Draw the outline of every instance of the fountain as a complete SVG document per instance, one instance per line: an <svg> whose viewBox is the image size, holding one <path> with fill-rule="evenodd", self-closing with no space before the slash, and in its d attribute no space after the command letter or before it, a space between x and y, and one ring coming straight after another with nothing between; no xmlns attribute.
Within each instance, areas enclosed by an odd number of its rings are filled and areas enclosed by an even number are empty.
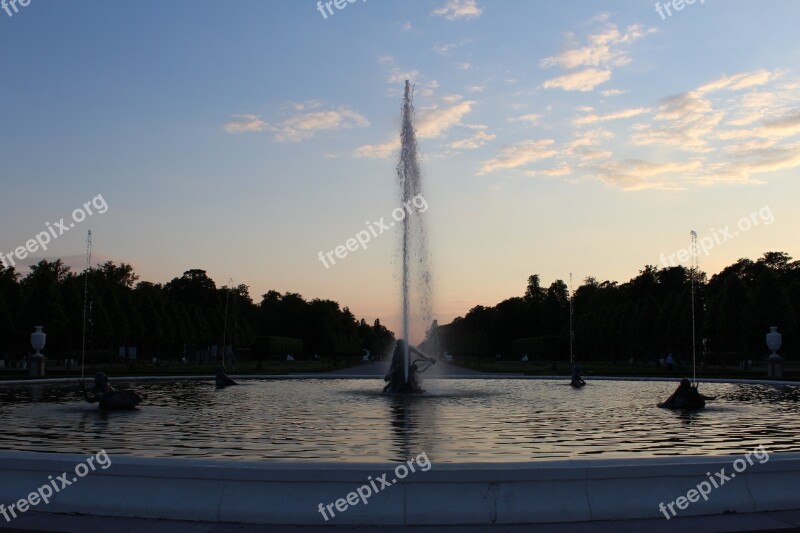
<svg viewBox="0 0 800 533"><path fill-rule="evenodd" d="M402 258L401 282L403 331L402 340L398 341L389 371L384 380L388 382L383 392L400 393L417 393L422 392L419 374L436 362L432 359L409 345L412 298L412 289L416 289L421 320L426 323L430 322L432 316L431 279L428 263L427 236L422 213L407 208L417 196L421 196L421 177L415 129L413 123L414 112L413 99L413 88L407 79L405 85L401 121L401 148L397 171L398 184L400 188L400 199L404 209L403 228L400 247ZM416 353L421 358L414 362L410 361L410 352ZM428 365L420 368L416 362L424 362Z"/></svg>

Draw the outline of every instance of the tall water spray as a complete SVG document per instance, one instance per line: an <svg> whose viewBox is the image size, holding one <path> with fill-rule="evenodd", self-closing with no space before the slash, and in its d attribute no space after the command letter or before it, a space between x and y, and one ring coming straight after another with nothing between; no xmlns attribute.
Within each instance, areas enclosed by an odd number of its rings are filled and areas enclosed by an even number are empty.
<svg viewBox="0 0 800 533"><path fill-rule="evenodd" d="M406 79L401 121L401 146L400 157L397 167L397 177L400 190L400 197L405 213L401 243L402 267L401 281L404 347L404 379L408 384L409 359L410 323L412 310L418 311L420 318L425 325L429 324L432 316L431 279L428 261L427 236L424 221L424 214L409 208L414 198L422 195L420 169L414 123L413 88Z"/></svg>

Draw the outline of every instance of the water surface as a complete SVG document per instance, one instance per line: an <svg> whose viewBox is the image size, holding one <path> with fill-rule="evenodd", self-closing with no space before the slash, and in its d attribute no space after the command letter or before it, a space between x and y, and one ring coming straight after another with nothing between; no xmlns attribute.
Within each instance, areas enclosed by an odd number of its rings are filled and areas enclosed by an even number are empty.
<svg viewBox="0 0 800 533"><path fill-rule="evenodd" d="M704 411L688 414L657 409L654 404L667 398L677 384L662 382L594 381L581 390L573 390L565 381L506 379L426 380L427 394L415 398L382 396L382 380L305 379L301 380L244 380L241 386L216 391L211 381L149 382L127 383L146 399L137 411L104 413L81 399L76 386L44 385L0 387L0 449L48 452L94 453L103 448L109 453L149 457L173 457L308 460L359 462L401 461L424 451L433 462L521 462L590 457L613 458L677 455L739 455L762 443L772 453L800 450L800 387L732 384L702 384L702 393L718 397Z"/></svg>

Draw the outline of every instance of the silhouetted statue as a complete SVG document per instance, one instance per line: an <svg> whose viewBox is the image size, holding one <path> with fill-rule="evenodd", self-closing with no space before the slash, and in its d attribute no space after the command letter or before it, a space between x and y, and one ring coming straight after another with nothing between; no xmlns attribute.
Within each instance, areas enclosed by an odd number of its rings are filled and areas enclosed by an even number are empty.
<svg viewBox="0 0 800 533"><path fill-rule="evenodd" d="M580 388L586 385L586 382L582 378L580 374L580 368L577 364L574 367L570 385L575 388Z"/></svg>
<svg viewBox="0 0 800 533"><path fill-rule="evenodd" d="M215 381L217 389L222 388L234 385L239 385L234 380L227 376L224 367L221 365L217 367Z"/></svg>
<svg viewBox="0 0 800 533"><path fill-rule="evenodd" d="M131 390L117 390L112 387L108 380L107 376L103 372L99 372L95 375L94 382L95 382L94 389L91 394L86 389L83 381L80 382L81 389L87 402L92 403L98 403L100 409L107 410L123 410L134 409L142 400L140 396L135 392Z"/></svg>
<svg viewBox="0 0 800 533"><path fill-rule="evenodd" d="M669 409L676 409L688 410L701 409L705 407L705 397L699 393L696 386L692 386L691 382L687 378L683 378L675 392L664 402L658 405L658 407Z"/></svg>
<svg viewBox="0 0 800 533"><path fill-rule="evenodd" d="M409 357L408 381L405 380L404 359L405 342L402 339L397 341L389 370L384 379L387 383L382 392L399 393L416 393L423 392L421 385L421 378L417 375L426 370L435 364L435 360L413 347L409 346L409 354L415 354L420 357L412 362ZM421 368L417 363L427 363Z"/></svg>

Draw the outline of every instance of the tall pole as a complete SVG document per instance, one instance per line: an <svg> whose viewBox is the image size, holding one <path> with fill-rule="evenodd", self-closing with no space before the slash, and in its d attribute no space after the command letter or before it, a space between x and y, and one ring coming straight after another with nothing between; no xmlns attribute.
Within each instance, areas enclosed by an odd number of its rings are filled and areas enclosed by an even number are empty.
<svg viewBox="0 0 800 533"><path fill-rule="evenodd" d="M223 341L222 348L222 366L225 370L226 348L227 320L228 314L228 307L233 280L230 277L229 284L226 296L226 299L224 315Z"/></svg>
<svg viewBox="0 0 800 533"><path fill-rule="evenodd" d="M84 295L83 318L82 349L81 380L85 380L85 359L86 337L87 308L88 294L88 280L92 251L92 237L91 230L89 230L87 236L86 266L84 272Z"/></svg>
<svg viewBox="0 0 800 533"><path fill-rule="evenodd" d="M574 342L573 319L573 303L572 280L572 273L570 273L569 302L569 318L570 352L570 361L573 366L574 364Z"/></svg>
<svg viewBox="0 0 800 533"><path fill-rule="evenodd" d="M690 233L691 239L691 255L692 259L690 277L691 275L691 303L692 325L692 345L693 367L693 381L695 386L697 386L696 375L696 331L695 308L695 279L697 274L698 264L697 241L697 233L693 229Z"/></svg>

